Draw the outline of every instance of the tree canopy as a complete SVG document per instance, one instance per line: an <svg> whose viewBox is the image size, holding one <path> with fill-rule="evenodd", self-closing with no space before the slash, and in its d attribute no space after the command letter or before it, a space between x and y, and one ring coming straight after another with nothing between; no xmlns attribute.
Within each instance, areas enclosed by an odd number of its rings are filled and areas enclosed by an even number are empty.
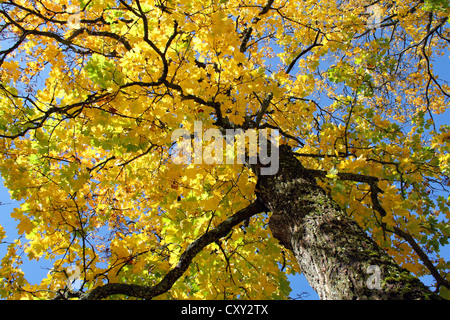
<svg viewBox="0 0 450 320"><path fill-rule="evenodd" d="M12 299L29 298L115 298L134 297L164 299L287 299L290 291L287 275L301 272L293 255L274 238L268 226L270 214L256 202L258 177L249 165L237 163L173 162L177 149L171 134L180 127L193 134L195 121L202 123L202 129L279 130L279 143L291 146L303 166L316 172L317 183L400 265L417 276L433 275L436 289L444 298L450 298L450 264L439 253L450 237L450 201L448 194L450 167L450 125L439 125L437 119L449 108L450 84L438 77L433 65L447 53L450 40L448 0L317 1L259 0L1 0L0 5L0 172L13 198L23 203L10 214L18 223L19 239L2 243L8 248L0 267L0 297ZM39 284L29 284L21 267L24 259L52 261L53 267ZM0 240L6 236L0 225ZM71 282L80 279L76 288Z"/></svg>

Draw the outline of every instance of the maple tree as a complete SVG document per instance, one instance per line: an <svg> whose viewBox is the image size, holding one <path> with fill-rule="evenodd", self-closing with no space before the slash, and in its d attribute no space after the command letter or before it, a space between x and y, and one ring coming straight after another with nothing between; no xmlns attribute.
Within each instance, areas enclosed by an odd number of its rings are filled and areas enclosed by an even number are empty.
<svg viewBox="0 0 450 320"><path fill-rule="evenodd" d="M0 267L0 297L12 299L97 299L101 298L210 299L287 299L290 291L287 275L302 272L322 299L381 298L450 298L449 262L439 256L450 235L450 202L446 195L450 171L450 125L438 126L435 119L446 111L450 96L450 85L438 78L432 64L445 53L450 42L447 1L387 0L373 1L199 0L1 0L0 5L0 80L0 172L12 197L22 203L10 216L17 219L20 238L9 242ZM204 129L278 129L280 136L280 167L276 175L260 175L260 164L173 163L176 144L171 139L173 131L181 127L193 133L194 121L201 121ZM21 267L24 259L52 261L53 267L39 284L29 284ZM367 288L368 266L376 265L382 270L380 288ZM434 292L423 285L416 277L432 275L435 282ZM374 18L367 8L375 5L378 22ZM76 289L70 282L76 278L81 281ZM7 236L0 226L0 240Z"/></svg>

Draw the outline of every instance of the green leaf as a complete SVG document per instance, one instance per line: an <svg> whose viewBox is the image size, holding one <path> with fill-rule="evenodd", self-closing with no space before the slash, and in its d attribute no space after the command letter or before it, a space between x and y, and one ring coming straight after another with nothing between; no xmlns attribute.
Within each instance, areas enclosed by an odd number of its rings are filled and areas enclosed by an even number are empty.
<svg viewBox="0 0 450 320"><path fill-rule="evenodd" d="M132 144L127 144L125 147L126 151L129 152L136 152L140 150L141 149L138 145Z"/></svg>
<svg viewBox="0 0 450 320"><path fill-rule="evenodd" d="M28 159L30 162L30 163L34 164L38 164L40 162L40 158L39 155L35 154L31 154L28 158Z"/></svg>
<svg viewBox="0 0 450 320"><path fill-rule="evenodd" d="M444 298L445 299L449 300L450 298L450 290L444 286L441 286L439 292L440 296Z"/></svg>
<svg viewBox="0 0 450 320"><path fill-rule="evenodd" d="M423 8L426 11L443 11L449 8L450 6L450 1L448 0L425 0L425 2Z"/></svg>
<svg viewBox="0 0 450 320"><path fill-rule="evenodd" d="M117 69L115 62L108 59L104 56L99 54L93 54L91 58L86 65L84 69L92 81L97 84L103 89L110 87L115 84L121 85L124 84L124 77L122 73Z"/></svg>

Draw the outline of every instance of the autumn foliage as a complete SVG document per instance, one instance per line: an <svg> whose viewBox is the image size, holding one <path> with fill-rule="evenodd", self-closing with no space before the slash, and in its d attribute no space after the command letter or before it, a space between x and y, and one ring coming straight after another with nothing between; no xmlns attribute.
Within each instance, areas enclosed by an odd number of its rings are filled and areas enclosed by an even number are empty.
<svg viewBox="0 0 450 320"><path fill-rule="evenodd" d="M401 265L417 276L433 275L438 293L450 299L450 264L439 253L450 237L448 185L450 172L450 127L438 120L449 106L450 86L438 77L434 65L447 59L450 40L447 1L385 0L375 2L380 19L375 27L368 26L370 1L200 0L1 0L0 5L0 172L13 198L22 204L10 214L17 222L20 239L11 239L0 229L1 246L8 247L0 268L0 297L11 299L76 298L108 283L153 287L163 282L196 241L254 202L257 177L249 166L237 164L174 164L171 155L177 150L170 134L181 127L193 133L194 121L201 121L204 128L279 129L282 144L289 144L305 167L328 173L317 181L358 224ZM282 247L272 235L267 224L271 212L263 212L229 227L231 231L213 239L193 256L187 267L168 289L156 295L156 299L287 299L291 290L286 275L300 272L292 252ZM39 284L29 284L20 266L28 260L51 260L53 267ZM378 178L376 205L371 183L340 179L340 172ZM77 269L78 288L70 285Z"/></svg>

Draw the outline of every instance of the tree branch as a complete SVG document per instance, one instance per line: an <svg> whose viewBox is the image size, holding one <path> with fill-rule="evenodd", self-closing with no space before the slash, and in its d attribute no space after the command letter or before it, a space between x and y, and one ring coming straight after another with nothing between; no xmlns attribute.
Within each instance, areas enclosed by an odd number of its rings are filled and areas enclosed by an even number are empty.
<svg viewBox="0 0 450 320"><path fill-rule="evenodd" d="M253 92L256 97L260 103L261 107L261 108L257 114L256 119L255 121L257 126L259 125L270 104L273 97L273 93L271 92L262 102L259 98L255 92Z"/></svg>
<svg viewBox="0 0 450 320"><path fill-rule="evenodd" d="M386 231L391 232L403 239L406 240L419 257L435 279L438 287L442 285L449 289L450 289L450 282L445 279L439 272L428 257L428 256L422 249L411 234L395 226L391 229L387 228L386 223L382 223L382 229ZM376 177L351 173L338 173L337 175L340 179L366 183L370 184L370 192L373 209L379 213L383 217L387 215L387 213L380 203L378 198L378 194L383 192L378 186L379 179ZM307 169L313 176L320 177L325 177L327 172L320 170Z"/></svg>
<svg viewBox="0 0 450 320"><path fill-rule="evenodd" d="M394 226L393 231L389 230L388 231L394 232L394 233L408 242L408 243L417 254L424 264L429 270L432 275L435 279L437 284L437 288L442 285L449 289L450 289L450 282L443 277L441 275L434 265L430 260L427 255L417 243L411 234L402 230L399 228Z"/></svg>
<svg viewBox="0 0 450 320"><path fill-rule="evenodd" d="M294 59L290 64L286 70L286 72L288 75L293 68L298 60L299 59L304 55L310 51L314 48L320 46L322 46L322 44L318 43L320 32L321 31L318 31L315 38L314 42L309 47L305 49L297 55Z"/></svg>
<svg viewBox="0 0 450 320"><path fill-rule="evenodd" d="M167 273L161 281L157 285L150 287L133 284L115 283L109 283L95 288L91 291L80 295L80 300L89 300L102 299L112 295L120 294L145 299L151 299L168 291L173 285L183 274L188 268L194 257L208 245L227 235L235 226L254 215L264 211L265 207L258 199L251 204L220 223L217 227L208 231L198 238L188 246L181 256L177 265Z"/></svg>
<svg viewBox="0 0 450 320"><path fill-rule="evenodd" d="M240 46L240 52L245 53L248 47L248 42L250 39L253 29L252 25L250 27L245 29L243 33L243 39ZM262 16L268 13L274 1L275 0L268 0L267 4L263 7L261 11L259 12L258 17L256 17L252 20L252 24L256 24L260 19L260 16Z"/></svg>

